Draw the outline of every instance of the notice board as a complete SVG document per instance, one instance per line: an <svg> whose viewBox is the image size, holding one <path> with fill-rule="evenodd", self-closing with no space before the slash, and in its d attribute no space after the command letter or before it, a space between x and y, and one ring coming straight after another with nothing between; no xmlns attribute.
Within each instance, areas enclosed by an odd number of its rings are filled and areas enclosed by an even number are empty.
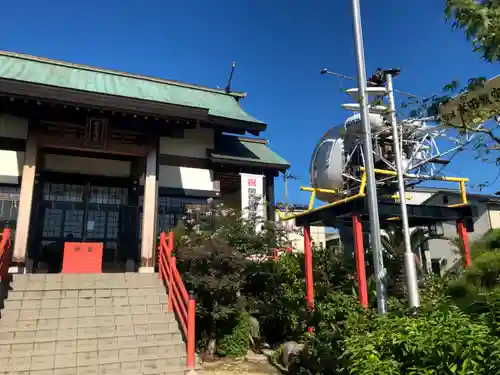
<svg viewBox="0 0 500 375"><path fill-rule="evenodd" d="M63 258L63 262L62 273L102 273L102 265L103 243L89 242L65 242Z"/></svg>

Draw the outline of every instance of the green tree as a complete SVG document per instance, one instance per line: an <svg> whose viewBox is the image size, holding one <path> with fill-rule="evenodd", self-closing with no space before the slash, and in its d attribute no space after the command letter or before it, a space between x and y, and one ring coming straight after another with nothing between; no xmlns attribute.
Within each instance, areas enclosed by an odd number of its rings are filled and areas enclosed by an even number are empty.
<svg viewBox="0 0 500 375"><path fill-rule="evenodd" d="M472 41L474 51L482 54L483 59L489 62L500 62L500 0L446 0L445 14L447 19L453 22L453 27L464 30L467 38Z"/></svg>
<svg viewBox="0 0 500 375"><path fill-rule="evenodd" d="M404 238L402 228L400 225L394 225L382 233L381 240L384 250L386 267L388 271L389 283L389 287L397 293L400 293L404 284L404 251L405 253ZM422 228L417 228L410 233L410 240L411 250L415 255L419 247L424 241L426 238L426 229ZM415 256L417 269L422 276L423 272L422 262L417 260L417 256Z"/></svg>

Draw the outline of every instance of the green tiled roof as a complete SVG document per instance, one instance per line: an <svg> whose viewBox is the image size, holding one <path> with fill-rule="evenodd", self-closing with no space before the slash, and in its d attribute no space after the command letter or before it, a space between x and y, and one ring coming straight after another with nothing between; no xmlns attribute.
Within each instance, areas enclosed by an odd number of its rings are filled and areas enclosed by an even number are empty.
<svg viewBox="0 0 500 375"><path fill-rule="evenodd" d="M218 90L166 80L102 69L15 53L0 51L0 78L90 92L165 103L208 110L209 115L232 120L260 124L264 123L247 114L238 104L237 99L244 97L245 93L227 93L223 90Z"/></svg>
<svg viewBox="0 0 500 375"><path fill-rule="evenodd" d="M213 161L218 162L232 164L238 164L247 163L250 165L270 167L282 170L289 168L290 164L284 159L273 151L268 146L267 141L260 139L254 139L227 135L223 135L216 141L216 148L211 152L210 156Z"/></svg>

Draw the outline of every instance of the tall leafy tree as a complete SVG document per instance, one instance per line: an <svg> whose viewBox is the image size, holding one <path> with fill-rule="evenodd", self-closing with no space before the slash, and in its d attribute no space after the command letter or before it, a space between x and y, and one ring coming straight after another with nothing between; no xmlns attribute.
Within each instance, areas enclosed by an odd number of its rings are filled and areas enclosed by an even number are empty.
<svg viewBox="0 0 500 375"><path fill-rule="evenodd" d="M481 53L483 58L489 62L500 62L500 0L447 0L445 10L446 19L452 22L455 28L464 30L467 38L472 41L474 51Z"/></svg>

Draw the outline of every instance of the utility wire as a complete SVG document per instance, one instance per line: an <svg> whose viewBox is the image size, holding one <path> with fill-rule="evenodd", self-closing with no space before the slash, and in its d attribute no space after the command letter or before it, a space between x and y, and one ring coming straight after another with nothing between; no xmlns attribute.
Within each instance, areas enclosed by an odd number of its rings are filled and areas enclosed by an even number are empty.
<svg viewBox="0 0 500 375"><path fill-rule="evenodd" d="M357 80L353 77L348 76L328 71L324 74L333 75L337 77L355 81ZM394 89L393 91L406 96L410 98L419 99L423 99L425 98L416 95L405 92L398 90ZM374 83L372 82L367 82L370 83Z"/></svg>

